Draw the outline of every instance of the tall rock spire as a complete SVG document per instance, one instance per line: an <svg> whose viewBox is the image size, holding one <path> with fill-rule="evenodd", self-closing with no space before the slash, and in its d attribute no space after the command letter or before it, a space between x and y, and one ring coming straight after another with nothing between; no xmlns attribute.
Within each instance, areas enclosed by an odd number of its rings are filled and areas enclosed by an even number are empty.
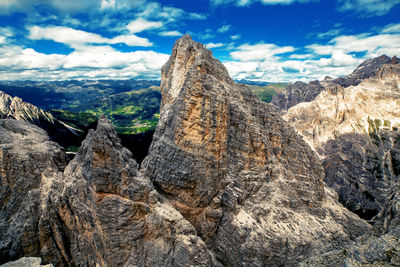
<svg viewBox="0 0 400 267"><path fill-rule="evenodd" d="M280 116L274 107L258 100L246 86L235 84L222 64L203 46L186 35L175 42L170 60L163 66L161 86L163 102L160 118L148 156L143 163L145 176L150 177L156 187L184 217L194 225L198 233L216 252L223 264L234 266L249 264L269 265L290 264L312 253L325 251L336 246L331 237L347 240L352 236L356 236L369 229L367 224L338 205L323 185L323 169L316 155L309 147ZM319 246L312 245L318 240Z"/></svg>

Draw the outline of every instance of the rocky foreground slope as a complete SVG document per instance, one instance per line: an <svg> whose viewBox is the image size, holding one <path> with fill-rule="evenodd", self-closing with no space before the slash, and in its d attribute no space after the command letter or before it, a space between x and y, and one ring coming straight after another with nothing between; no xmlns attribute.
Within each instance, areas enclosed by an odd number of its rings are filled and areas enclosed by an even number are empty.
<svg viewBox="0 0 400 267"><path fill-rule="evenodd" d="M26 256L39 256L44 262L58 265L105 266L291 266L324 262L318 256L340 251L372 229L371 225L338 203L336 193L323 185L324 170L317 155L281 116L274 107L258 100L247 87L233 83L222 63L212 57L211 52L185 35L175 43L171 57L162 69L162 110L149 153L140 168L129 151L122 146L111 123L105 119L101 119L96 130L90 132L73 160L66 166L63 154L58 145L49 141L44 132L32 125L9 119L0 121L0 133L5 136L13 134L13 138L0 139L0 154L1 202L0 219L1 234L0 241L0 263ZM36 151L19 147L29 141ZM392 258L386 257L383 261L390 262Z"/></svg>

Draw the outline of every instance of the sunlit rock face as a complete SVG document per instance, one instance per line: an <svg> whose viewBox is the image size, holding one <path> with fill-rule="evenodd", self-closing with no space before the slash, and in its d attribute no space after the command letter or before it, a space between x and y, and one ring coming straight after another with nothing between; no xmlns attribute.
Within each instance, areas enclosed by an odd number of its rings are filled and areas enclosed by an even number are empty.
<svg viewBox="0 0 400 267"><path fill-rule="evenodd" d="M359 77L357 84L346 87L339 86L328 87L317 96L313 101L300 103L290 108L284 116L287 121L299 131L304 138L320 155L325 169L325 183L338 192L341 202L351 210L368 220L373 219L382 209L386 202L395 192L398 186L399 174L400 100L400 65L397 58L382 57L364 62L348 77Z"/></svg>
<svg viewBox="0 0 400 267"><path fill-rule="evenodd" d="M271 102L280 109L285 112L292 107L300 103L313 101L320 93L328 88L334 88L338 86L343 87L356 86L366 79L379 76L382 71L382 67L385 65L390 64L396 65L400 63L400 59L396 57L391 58L385 55L384 55L364 61L350 74L346 76L333 79L328 76L327 75L323 81L313 81L306 83L299 81L289 86L282 92L274 96Z"/></svg>
<svg viewBox="0 0 400 267"><path fill-rule="evenodd" d="M212 53L200 44L193 41L190 36L184 36L176 42L169 60L162 69L162 84L163 104L159 121L148 156L143 163L144 176L149 177L159 191L196 229L198 234L215 253L218 260L225 265L238 266L249 264L264 265L295 264L296 260L342 245L370 228L366 223L337 203L333 193L323 187L324 172L317 156L289 125L280 118L280 113L272 106L258 100L247 87L234 83L221 63L212 57Z"/></svg>

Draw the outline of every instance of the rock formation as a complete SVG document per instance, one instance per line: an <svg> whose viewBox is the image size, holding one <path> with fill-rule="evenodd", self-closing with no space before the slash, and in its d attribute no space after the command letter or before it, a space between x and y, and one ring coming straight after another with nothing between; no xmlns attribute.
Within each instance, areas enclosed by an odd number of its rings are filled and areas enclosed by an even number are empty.
<svg viewBox="0 0 400 267"><path fill-rule="evenodd" d="M370 243L350 243L372 229L371 225L338 203L336 193L323 185L324 169L317 155L282 117L276 108L257 99L246 86L234 83L221 63L213 57L210 51L186 35L175 43L171 57L162 69L161 89L163 97L160 117L149 152L141 167L132 159L132 153L122 146L118 137L110 122L102 117L95 131L90 131L74 159L66 167L64 150L50 140L42 130L29 124L9 119L0 122L0 134L10 138L0 138L1 209L0 214L0 237L0 264L24 256L36 256L57 266L293 266L301 262L307 264L320 261L315 257L336 252L353 245L365 252ZM398 194L394 194L391 202L385 202L381 210L382 226L387 228L388 239L392 235L399 217L387 215L398 211ZM33 153L28 147L38 147Z"/></svg>
<svg viewBox="0 0 400 267"><path fill-rule="evenodd" d="M160 118L148 156L143 163L145 176L150 177L156 187L169 201L196 229L209 248L214 250L219 261L228 266L253 265L293 265L299 259L331 249L368 230L369 226L336 203L331 193L322 186L323 170L316 156L306 144L280 117L274 107L257 100L247 87L235 84L230 78L224 66L212 56L211 52L198 43L192 41L189 36L185 36L175 43L170 60L163 66L161 87L163 96L163 103Z"/></svg>
<svg viewBox="0 0 400 267"><path fill-rule="evenodd" d="M24 257L18 260L9 262L5 264L1 265L1 267L53 267L53 265L51 264L45 265L41 265L42 260L40 258L34 257Z"/></svg>
<svg viewBox="0 0 400 267"><path fill-rule="evenodd" d="M138 165L132 158L132 153L122 146L109 120L100 119L97 130L90 132L76 156L65 169L65 155L57 144L49 141L44 131L28 123L8 119L0 121L1 137L0 157L1 189L0 201L3 205L0 214L0 228L2 235L0 239L0 263L17 259L22 256L39 256L46 263L64 266L120 266L125 264L131 266L172 266L197 265L208 266L213 265L214 257L207 249L204 242L197 236L194 227L174 208L164 203L148 179L144 177L138 169Z"/></svg>
<svg viewBox="0 0 400 267"><path fill-rule="evenodd" d="M400 162L400 62L397 57L390 58L386 56L382 56L364 62L351 74L345 77L321 82L326 85L314 100L297 104L289 108L284 117L304 138L319 155L322 161L325 172L325 184L338 193L340 201L350 210L356 213L374 225L374 236L365 237L346 249L334 251L306 260L303 264L313 266L324 266L324 262L330 261L338 263L331 266L337 266L343 264L354 266L373 264L377 265L388 264L397 265L400 258L399 243L400 233L397 227L400 222L400 200L399 196ZM303 90L312 90L312 86Z"/></svg>
<svg viewBox="0 0 400 267"><path fill-rule="evenodd" d="M26 255L39 255L40 251L38 230L41 214L46 211L45 199L47 199L52 178L56 174L64 169L66 164L66 158L64 153L60 146L55 143L50 141L45 131L35 126L25 122L11 119L0 119L0 201L1 205L0 214L0 264L8 260L13 260Z"/></svg>
<svg viewBox="0 0 400 267"><path fill-rule="evenodd" d="M301 103L289 109L284 118L300 132L308 143L317 151L323 160L325 171L325 183L339 193L340 201L350 209L366 219L371 219L380 212L385 202L397 189L399 177L399 134L400 122L400 64L390 64L381 65L376 75L364 80L356 86L330 88L320 93L314 101ZM362 64L355 72L362 67L367 68L371 64Z"/></svg>
<svg viewBox="0 0 400 267"><path fill-rule="evenodd" d="M71 143L75 144L76 142L79 144L81 140L79 134L77 130L59 121L53 117L50 113L43 110L29 103L25 102L19 97L11 97L0 90L0 119L12 118L17 120L29 122L30 123L36 125L45 130L50 137L50 139L60 144L65 147L69 146Z"/></svg>
<svg viewBox="0 0 400 267"><path fill-rule="evenodd" d="M367 60L362 63L350 74L346 76L334 79L327 77L322 81L312 81L307 84L303 82L295 82L294 84L290 85L281 93L274 96L271 103L275 105L281 110L286 111L290 108L300 103L313 101L321 92L331 88L343 87L344 88L351 86L356 86L364 80L378 75L382 67L386 64L394 64L392 65L400 64L400 59L396 57L391 58L383 54L382 56Z"/></svg>

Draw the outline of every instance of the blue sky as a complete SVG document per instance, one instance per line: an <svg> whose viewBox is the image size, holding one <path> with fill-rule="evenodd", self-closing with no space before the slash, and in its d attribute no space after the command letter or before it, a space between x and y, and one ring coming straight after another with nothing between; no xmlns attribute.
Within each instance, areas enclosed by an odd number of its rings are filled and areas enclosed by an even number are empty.
<svg viewBox="0 0 400 267"><path fill-rule="evenodd" d="M215 56L224 63L233 78L273 82L321 79L327 75L334 77L348 74L363 60L383 54L400 56L400 0L190 0L153 1L148 0L0 0L0 80L55 80L78 79L159 79L161 67L167 60L175 40L186 33L212 50Z"/></svg>

